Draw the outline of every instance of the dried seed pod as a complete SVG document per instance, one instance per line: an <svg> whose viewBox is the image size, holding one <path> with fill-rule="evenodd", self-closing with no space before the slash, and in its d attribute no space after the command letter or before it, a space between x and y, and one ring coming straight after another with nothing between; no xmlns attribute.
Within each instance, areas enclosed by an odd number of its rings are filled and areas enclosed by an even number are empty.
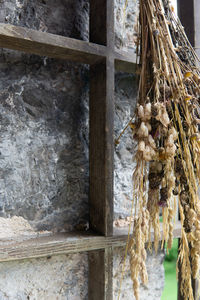
<svg viewBox="0 0 200 300"><path fill-rule="evenodd" d="M150 136L149 134L148 139L149 143L151 147L155 149L156 147L155 141L154 140L151 134Z"/></svg>
<svg viewBox="0 0 200 300"><path fill-rule="evenodd" d="M167 201L168 197L168 188L166 187L164 187L160 189L160 201Z"/></svg>
<svg viewBox="0 0 200 300"><path fill-rule="evenodd" d="M167 207L168 192L168 188L166 187L164 187L160 189L160 201L159 199L158 205L162 207Z"/></svg>
<svg viewBox="0 0 200 300"><path fill-rule="evenodd" d="M175 155L177 149L175 144L174 144L171 146L166 147L166 155L170 157Z"/></svg>
<svg viewBox="0 0 200 300"><path fill-rule="evenodd" d="M151 110L152 116L155 117L158 115L158 107L154 105L152 105Z"/></svg>
<svg viewBox="0 0 200 300"><path fill-rule="evenodd" d="M189 126L186 120L185 119L182 123L182 124L184 131L188 131L189 130Z"/></svg>
<svg viewBox="0 0 200 300"><path fill-rule="evenodd" d="M175 183L176 186L178 187L180 185L180 181L176 178Z"/></svg>
<svg viewBox="0 0 200 300"><path fill-rule="evenodd" d="M183 167L181 159L177 158L175 160L175 172L179 174L181 174L183 171Z"/></svg>
<svg viewBox="0 0 200 300"><path fill-rule="evenodd" d="M167 139L166 142L166 146L171 147L174 145L174 138L172 134L170 134Z"/></svg>
<svg viewBox="0 0 200 300"><path fill-rule="evenodd" d="M156 153L153 148L147 145L145 148L145 149L143 153L143 157L145 161L149 161L153 160L156 154Z"/></svg>
<svg viewBox="0 0 200 300"><path fill-rule="evenodd" d="M138 117L143 120L144 118L144 109L142 105L139 105L138 110Z"/></svg>
<svg viewBox="0 0 200 300"><path fill-rule="evenodd" d="M139 137L148 137L149 132L148 128L144 122L142 122L139 128L137 133Z"/></svg>
<svg viewBox="0 0 200 300"><path fill-rule="evenodd" d="M182 206L184 206L188 204L189 202L189 196L187 192L186 191L182 191L180 194L180 199Z"/></svg>
<svg viewBox="0 0 200 300"><path fill-rule="evenodd" d="M172 135L174 140L174 141L178 139L178 134L175 128L173 127L172 126L169 130L169 135Z"/></svg>
<svg viewBox="0 0 200 300"><path fill-rule="evenodd" d="M194 279L197 279L199 274L199 255L197 255L193 257L192 262L192 275Z"/></svg>
<svg viewBox="0 0 200 300"><path fill-rule="evenodd" d="M184 219L184 224L183 225L186 233L187 233L191 232L191 228L190 223L189 223L187 218Z"/></svg>
<svg viewBox="0 0 200 300"><path fill-rule="evenodd" d="M196 230L195 233L195 238L198 240L200 240L200 230Z"/></svg>
<svg viewBox="0 0 200 300"><path fill-rule="evenodd" d="M144 141L140 141L138 145L138 151L144 152L143 151L145 150L145 142Z"/></svg>
<svg viewBox="0 0 200 300"><path fill-rule="evenodd" d="M144 116L146 120L150 120L151 118L151 103L147 103L145 106L144 112Z"/></svg>
<svg viewBox="0 0 200 300"><path fill-rule="evenodd" d="M167 201L161 201L161 199L158 203L159 206L162 207L167 207L168 206Z"/></svg>
<svg viewBox="0 0 200 300"><path fill-rule="evenodd" d="M187 185L187 179L184 173L182 173L180 177L180 183L184 185Z"/></svg>
<svg viewBox="0 0 200 300"><path fill-rule="evenodd" d="M187 102L191 100L192 98L192 96L190 95L186 95L184 99L185 102Z"/></svg>
<svg viewBox="0 0 200 300"><path fill-rule="evenodd" d="M150 173L148 177L149 181L149 186L152 190L157 189L160 185L163 177L161 173Z"/></svg>
<svg viewBox="0 0 200 300"><path fill-rule="evenodd" d="M167 244L169 250L170 249L172 248L173 240L173 225L171 222L169 225L169 236Z"/></svg>
<svg viewBox="0 0 200 300"><path fill-rule="evenodd" d="M196 230L200 231L200 221L198 220L196 220L195 224Z"/></svg>
<svg viewBox="0 0 200 300"><path fill-rule="evenodd" d="M192 75L192 72L189 72L189 71L185 73L184 76L185 79L188 78L192 77L193 73Z"/></svg>
<svg viewBox="0 0 200 300"><path fill-rule="evenodd" d="M179 192L178 187L174 187L176 188L173 190L173 195L176 196L180 193Z"/></svg>

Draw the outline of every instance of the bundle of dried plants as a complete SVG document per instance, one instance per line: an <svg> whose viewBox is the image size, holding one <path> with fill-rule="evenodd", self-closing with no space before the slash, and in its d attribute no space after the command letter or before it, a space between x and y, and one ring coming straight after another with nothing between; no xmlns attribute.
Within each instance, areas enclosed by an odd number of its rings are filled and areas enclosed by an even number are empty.
<svg viewBox="0 0 200 300"><path fill-rule="evenodd" d="M130 265L135 298L139 300L139 283L147 284L148 278L145 262L146 258L146 244L150 250L154 247L156 253L160 244L163 248L164 244L170 249L173 241L173 231L176 209L179 208L181 227L181 239L177 267L177 271L181 273L181 293L185 299L193 300L192 278L197 278L199 274L200 234L200 210L198 194L198 188L200 179L200 72L197 67L198 59L186 36L183 28L178 18L174 13L167 0L140 0L140 7L137 54L140 73L138 101L134 119L129 124L132 129L134 138L137 142L137 148L135 156L136 166L133 174L135 215L133 229L133 236L129 243ZM160 243L160 213L163 217L163 237ZM151 238L151 228L154 233L154 242L152 247Z"/></svg>

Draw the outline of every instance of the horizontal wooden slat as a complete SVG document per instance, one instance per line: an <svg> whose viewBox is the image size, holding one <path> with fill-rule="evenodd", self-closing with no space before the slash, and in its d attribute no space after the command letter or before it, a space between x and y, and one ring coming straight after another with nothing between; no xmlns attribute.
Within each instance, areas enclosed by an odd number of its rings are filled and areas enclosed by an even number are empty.
<svg viewBox="0 0 200 300"><path fill-rule="evenodd" d="M124 247L127 241L127 228L119 228L114 230L115 236L111 237L98 236L94 234L85 232L85 233L56 234L47 236L35 237L31 238L25 237L21 237L16 240L0 240L0 262L7 261L25 259L30 258L45 257L53 255L57 255L64 254L82 252L103 249L111 247ZM180 223L177 223L174 230L174 237L178 238L181 234L181 228Z"/></svg>
<svg viewBox="0 0 200 300"><path fill-rule="evenodd" d="M0 47L5 48L22 51L28 53L55 58L65 59L71 61L88 64L95 64L95 63L108 55L114 55L116 69L119 71L129 72L133 73L135 69L135 54L131 52L120 51L116 51L113 53L109 53L106 46L104 46L88 42L65 37L45 32L33 30L23 27L16 26L8 24L0 23Z"/></svg>
<svg viewBox="0 0 200 300"><path fill-rule="evenodd" d="M136 69L136 54L132 51L115 50L114 54L115 62L115 68L118 72L119 71L130 73L135 73Z"/></svg>
<svg viewBox="0 0 200 300"><path fill-rule="evenodd" d="M68 60L82 63L91 64L106 56L106 47L99 45L83 41L65 37L45 32L38 31L29 29L24 27L14 26L13 25L0 23L0 47L5 48L22 51L43 56L47 56L53 58L67 59Z"/></svg>

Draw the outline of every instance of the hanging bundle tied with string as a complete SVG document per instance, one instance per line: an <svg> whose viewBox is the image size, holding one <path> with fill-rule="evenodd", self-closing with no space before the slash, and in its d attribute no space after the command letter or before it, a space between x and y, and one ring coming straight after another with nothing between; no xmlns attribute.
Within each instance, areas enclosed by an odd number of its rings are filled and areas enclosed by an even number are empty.
<svg viewBox="0 0 200 300"><path fill-rule="evenodd" d="M170 250L173 240L173 229L176 210L178 206L181 223L181 239L178 259L179 271L181 275L181 293L185 299L193 300L192 278L197 278L199 274L200 234L200 210L198 194L198 188L200 179L200 72L197 67L198 59L186 36L179 20L175 15L167 0L140 0L140 7L137 56L139 61L138 65L140 69L139 92L134 121L129 124L133 132L133 136L137 143L137 149L135 157L136 165L133 176L135 215L133 229L133 236L129 242L130 266L135 298L139 299L139 283L147 284L148 278L145 264L146 256L146 244L148 249L157 251L160 245L162 249L165 243ZM163 225L163 235L161 238L160 227L160 214L162 214ZM153 247L151 241L151 234L152 228L154 233Z"/></svg>

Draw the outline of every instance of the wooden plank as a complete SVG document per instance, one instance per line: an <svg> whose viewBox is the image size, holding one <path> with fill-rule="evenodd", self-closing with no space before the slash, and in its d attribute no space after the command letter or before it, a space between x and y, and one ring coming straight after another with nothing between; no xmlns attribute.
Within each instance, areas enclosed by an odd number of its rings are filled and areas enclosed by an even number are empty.
<svg viewBox="0 0 200 300"><path fill-rule="evenodd" d="M107 57L101 64L97 64L90 67L90 227L94 230L106 236L112 236L113 232L113 190L114 156L114 138L113 134L114 120L114 58L113 54L114 50L114 4L113 0L90 0L90 42L101 44L107 46ZM94 251L89 254L89 279L88 296L89 300L113 300L113 269L112 260L113 262L112 247L98 251Z"/></svg>
<svg viewBox="0 0 200 300"><path fill-rule="evenodd" d="M105 62L91 67L90 92L90 225L92 229L104 235L112 235L113 219L113 156L114 152L113 133L113 122L114 106L113 102L114 86L114 64L109 65Z"/></svg>
<svg viewBox="0 0 200 300"><path fill-rule="evenodd" d="M108 249L116 247L125 247L127 240L128 228L115 228L113 236L109 237L100 236L90 232L74 233L60 233L49 235L40 235L39 237L33 236L20 236L14 239L0 239L0 262L7 261L34 258L65 254L82 252L105 249ZM181 233L181 227L180 223L177 223L174 230L174 237L176 238L180 237ZM162 227L161 229L161 240L162 238ZM153 231L152 233L152 242L153 240Z"/></svg>
<svg viewBox="0 0 200 300"><path fill-rule="evenodd" d="M20 237L16 240L0 240L0 261L18 260L28 258L45 257L53 255L65 254L81 252L103 249L113 247L117 247L124 246L125 244L126 237L122 236L118 237L108 237L98 236L94 234L86 233L75 233L71 234L56 234L52 235L29 238L27 236L23 237Z"/></svg>
<svg viewBox="0 0 200 300"><path fill-rule="evenodd" d="M92 0L90 3L90 41L96 43L100 43L107 46L108 55L103 63L91 66L90 87L90 225L92 229L106 236L112 235L113 229L113 185L114 143L113 133L114 121L114 60L113 56L114 48L114 5L113 0Z"/></svg>
<svg viewBox="0 0 200 300"><path fill-rule="evenodd" d="M106 248L108 249L89 252L88 256L89 262L89 282L88 293L90 298L88 299L93 300L103 300L101 299L110 300L113 298L112 280L113 274L113 257L112 248ZM97 270L101 270L102 271L97 273ZM102 298L102 295L104 295L104 298Z"/></svg>
<svg viewBox="0 0 200 300"><path fill-rule="evenodd" d="M45 56L73 61L87 64L91 64L95 63L99 60L106 56L106 47L87 42L65 37L45 32L38 31L29 29L24 27L15 26L8 24L4 24L0 23L0 47L5 48L22 51L29 53Z"/></svg>
<svg viewBox="0 0 200 300"><path fill-rule="evenodd" d="M127 51L119 50L115 50L114 54L115 64L115 69L118 71L130 73L135 73L136 69L136 55L134 51Z"/></svg>
<svg viewBox="0 0 200 300"><path fill-rule="evenodd" d="M87 42L52 34L29 29L27 28L5 24L0 23L0 47L5 48L22 51L33 54L55 58L65 59L71 61L89 64L93 64L101 59L106 57L107 53L107 48L103 46L92 43ZM121 71L129 72L133 73L135 69L135 57L134 53L130 53L123 51L117 51L112 53L116 61L116 70Z"/></svg>

